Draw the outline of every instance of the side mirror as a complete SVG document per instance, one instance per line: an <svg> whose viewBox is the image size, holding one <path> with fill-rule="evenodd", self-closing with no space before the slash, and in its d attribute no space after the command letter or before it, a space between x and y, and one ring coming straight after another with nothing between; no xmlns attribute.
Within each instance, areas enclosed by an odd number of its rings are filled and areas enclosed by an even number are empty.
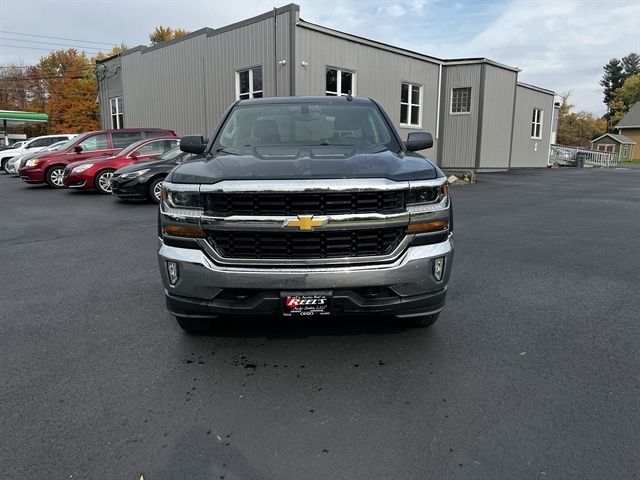
<svg viewBox="0 0 640 480"><path fill-rule="evenodd" d="M138 150L134 150L130 155L131 158L136 158L140 156L140 151Z"/></svg>
<svg viewBox="0 0 640 480"><path fill-rule="evenodd" d="M83 147L79 145L76 145L74 148L74 152L77 153L81 153L83 151Z"/></svg>
<svg viewBox="0 0 640 480"><path fill-rule="evenodd" d="M405 143L406 149L410 151L417 151L430 148L433 146L433 139L431 133L425 132L412 132L408 134L407 139Z"/></svg>
<svg viewBox="0 0 640 480"><path fill-rule="evenodd" d="M204 137L200 135L188 135L190 136L185 136L180 139L180 147L181 151L189 153L200 154L204 153L207 143Z"/></svg>

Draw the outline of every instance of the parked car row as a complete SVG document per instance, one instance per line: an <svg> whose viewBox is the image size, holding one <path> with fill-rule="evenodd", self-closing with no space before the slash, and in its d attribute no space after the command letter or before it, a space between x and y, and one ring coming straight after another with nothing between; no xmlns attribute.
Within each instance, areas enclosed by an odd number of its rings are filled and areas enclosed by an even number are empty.
<svg viewBox="0 0 640 480"><path fill-rule="evenodd" d="M27 184L46 184L55 189L66 188L81 190L95 190L103 194L113 194L123 199L147 199L157 203L160 199L160 185L167 173L178 164L188 160L195 155L179 151L179 140L174 132L170 130L152 129L131 129L109 130L70 135L68 139L40 147L34 152L27 148L22 154L7 157L3 167L6 173L18 175Z"/></svg>

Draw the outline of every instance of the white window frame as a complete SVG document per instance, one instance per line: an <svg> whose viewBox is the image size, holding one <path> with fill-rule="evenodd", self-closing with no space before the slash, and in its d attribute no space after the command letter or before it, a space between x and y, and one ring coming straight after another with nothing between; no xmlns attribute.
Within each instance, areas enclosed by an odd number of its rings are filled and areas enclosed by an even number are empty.
<svg viewBox="0 0 640 480"><path fill-rule="evenodd" d="M251 67L238 70L235 73L236 95L236 100L240 100L240 74L247 71L249 72L249 98L253 100L255 93L260 93L263 95L260 97L264 97L264 70L263 65L256 65ZM254 90L253 79L253 73L256 68L261 68L263 74L262 79L262 90ZM247 95L244 92L243 95Z"/></svg>
<svg viewBox="0 0 640 480"><path fill-rule="evenodd" d="M110 125L111 129L121 129L124 128L124 108L120 111L118 99L120 99L123 106L122 96L117 97L111 97L109 102L111 123ZM115 122L116 126L114 127L114 116L115 118ZM115 103L115 114L113 108Z"/></svg>
<svg viewBox="0 0 640 480"><path fill-rule="evenodd" d="M408 114L407 118L408 122L402 122L402 118L400 118L400 126L408 128L421 128L422 124L422 119L423 89L423 85L406 81L401 81L401 90L403 85L407 85L409 87L409 91L408 102L403 102L401 95L400 102L401 107L406 104ZM418 123L416 124L411 123L411 111L414 106L418 106ZM418 87L419 91L418 97L418 103L412 103L413 97L412 91L413 87ZM400 117L402 117L402 113L400 113ZM402 112L402 107L400 111Z"/></svg>
<svg viewBox="0 0 640 480"><path fill-rule="evenodd" d="M544 110L539 108L533 108L533 117L531 125L531 138L537 140L541 140L542 138L543 123L544 115ZM537 130L537 135L535 134Z"/></svg>
<svg viewBox="0 0 640 480"><path fill-rule="evenodd" d="M351 95L356 97L357 72L354 70L331 66L326 66L324 74L325 88L325 96L329 93L333 94L336 96L347 96L349 93L341 93L341 86L342 72L351 73L352 75L352 86ZM334 92L327 90L326 79L326 74L328 70L336 70L337 74L337 91Z"/></svg>
<svg viewBox="0 0 640 480"><path fill-rule="evenodd" d="M471 111L472 101L471 103L472 95L472 87L467 86L465 87L457 87L451 88L450 97L450 115L470 115ZM469 100L469 110L465 112L453 112L454 102L454 91L458 90L462 90L467 88L469 91L468 102Z"/></svg>

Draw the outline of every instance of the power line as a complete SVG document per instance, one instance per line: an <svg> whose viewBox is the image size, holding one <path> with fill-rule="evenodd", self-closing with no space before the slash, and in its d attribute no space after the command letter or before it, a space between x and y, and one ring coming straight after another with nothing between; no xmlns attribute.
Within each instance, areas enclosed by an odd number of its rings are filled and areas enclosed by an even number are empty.
<svg viewBox="0 0 640 480"><path fill-rule="evenodd" d="M68 38L50 36L33 34L0 30L0 33L4 33L8 34L24 36L44 38L60 40L76 42L104 45L113 46L113 43L104 42L100 42L85 40L72 39Z"/></svg>
<svg viewBox="0 0 640 480"><path fill-rule="evenodd" d="M22 49L39 50L44 50L52 52L57 51L62 49L56 49L48 48L40 47L42 48L36 47L32 47L16 45L2 44L0 44L0 47L6 47ZM101 53L98 51L89 51L83 50L85 53L94 54Z"/></svg>
<svg viewBox="0 0 640 480"><path fill-rule="evenodd" d="M5 40L8 41L15 41L28 43L41 44L57 46L63 46L77 48L94 50L98 50L98 47L79 45L64 44L55 42L51 42L35 40L28 40L16 38L3 37L5 38L0 39L0 43Z"/></svg>

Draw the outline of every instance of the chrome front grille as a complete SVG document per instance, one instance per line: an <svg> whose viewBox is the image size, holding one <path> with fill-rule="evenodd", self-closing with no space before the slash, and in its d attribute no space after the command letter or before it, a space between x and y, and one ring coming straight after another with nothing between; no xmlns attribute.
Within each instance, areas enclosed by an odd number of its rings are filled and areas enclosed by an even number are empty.
<svg viewBox="0 0 640 480"><path fill-rule="evenodd" d="M256 193L252 192L242 193L202 193L205 215L218 216L249 215L326 215L376 213L387 214L401 212L405 210L405 191L389 191L331 192L309 193Z"/></svg>

